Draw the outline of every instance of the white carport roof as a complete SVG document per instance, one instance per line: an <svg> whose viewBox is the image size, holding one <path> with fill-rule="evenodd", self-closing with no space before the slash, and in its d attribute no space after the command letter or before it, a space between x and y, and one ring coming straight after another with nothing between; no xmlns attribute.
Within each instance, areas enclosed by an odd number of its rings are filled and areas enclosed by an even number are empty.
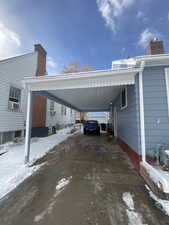
<svg viewBox="0 0 169 225"><path fill-rule="evenodd" d="M62 75L50 76L49 75L37 77L28 77L23 80L24 87L31 91L35 92L57 102L65 105L74 109L78 111L88 112L101 111L109 111L110 107L110 103L114 101L119 94L123 85L130 85L135 83L135 76L140 70L140 68L133 68L131 69L110 70L102 71L92 71L80 73Z"/></svg>

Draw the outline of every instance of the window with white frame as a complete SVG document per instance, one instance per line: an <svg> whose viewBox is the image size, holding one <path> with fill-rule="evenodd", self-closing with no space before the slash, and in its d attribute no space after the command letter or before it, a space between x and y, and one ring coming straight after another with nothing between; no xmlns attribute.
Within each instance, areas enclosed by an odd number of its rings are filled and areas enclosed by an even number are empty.
<svg viewBox="0 0 169 225"><path fill-rule="evenodd" d="M66 115L67 114L67 110L66 106L62 105L61 106L61 115Z"/></svg>
<svg viewBox="0 0 169 225"><path fill-rule="evenodd" d="M61 115L65 114L64 113L64 107L65 106L61 105Z"/></svg>
<svg viewBox="0 0 169 225"><path fill-rule="evenodd" d="M127 87L126 87L122 89L121 96L121 108L122 110L126 108L127 106Z"/></svg>
<svg viewBox="0 0 169 225"><path fill-rule="evenodd" d="M54 109L55 109L55 102L54 101L50 101L50 115L53 116L57 113L56 112Z"/></svg>
<svg viewBox="0 0 169 225"><path fill-rule="evenodd" d="M54 101L50 101L50 111L54 111Z"/></svg>
<svg viewBox="0 0 169 225"><path fill-rule="evenodd" d="M11 86L10 89L9 94L8 109L12 111L19 111L20 107L21 95L21 89Z"/></svg>
<svg viewBox="0 0 169 225"><path fill-rule="evenodd" d="M64 113L65 117L67 113L67 108L65 106L64 108Z"/></svg>

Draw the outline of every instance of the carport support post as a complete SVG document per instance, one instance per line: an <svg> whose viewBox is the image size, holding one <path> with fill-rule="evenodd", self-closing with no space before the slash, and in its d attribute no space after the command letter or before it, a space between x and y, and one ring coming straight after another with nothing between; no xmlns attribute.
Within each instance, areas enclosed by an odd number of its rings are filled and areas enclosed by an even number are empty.
<svg viewBox="0 0 169 225"><path fill-rule="evenodd" d="M32 91L29 90L28 92L27 107L26 125L26 129L25 144L25 164L29 163L30 151L30 143L31 135L32 119Z"/></svg>
<svg viewBox="0 0 169 225"><path fill-rule="evenodd" d="M143 60L141 63L141 71L139 73L139 95L140 111L140 121L141 137L141 147L142 161L144 162L146 161L146 157L145 140L145 128L144 111L144 104L143 87L143 71L145 63Z"/></svg>

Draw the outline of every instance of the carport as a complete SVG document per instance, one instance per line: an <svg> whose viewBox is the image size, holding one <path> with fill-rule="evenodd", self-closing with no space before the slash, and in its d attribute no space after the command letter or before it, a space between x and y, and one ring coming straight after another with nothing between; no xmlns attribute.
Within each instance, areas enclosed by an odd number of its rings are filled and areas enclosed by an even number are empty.
<svg viewBox="0 0 169 225"><path fill-rule="evenodd" d="M48 98L58 103L62 104L75 110L81 112L93 112L110 111L110 106L113 104L117 97L121 92L122 88L126 85L135 85L135 75L139 72L139 76L140 106L140 121L141 133L142 153L143 161L145 158L144 121L143 94L142 79L142 67L140 68L120 69L116 70L94 71L84 72L80 73L72 74L49 76L49 75L38 77L27 77L22 81L24 86L28 92L27 110L26 127L25 150L25 163L29 162L30 149L31 125L32 103L32 92Z"/></svg>

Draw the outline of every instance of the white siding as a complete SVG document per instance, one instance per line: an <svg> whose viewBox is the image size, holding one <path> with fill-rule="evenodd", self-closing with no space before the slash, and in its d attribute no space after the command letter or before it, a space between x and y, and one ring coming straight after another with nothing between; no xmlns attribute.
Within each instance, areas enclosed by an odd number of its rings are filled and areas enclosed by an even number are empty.
<svg viewBox="0 0 169 225"><path fill-rule="evenodd" d="M55 103L54 108L55 113L56 111L55 115L51 115L50 112L50 101L52 100L47 99L47 110L46 121L46 125L47 127L51 126L55 126L56 124L59 125L65 125L75 123L75 112L76 111L72 110L72 115L71 113L71 109L67 107L66 108L66 115L62 115L61 112L61 104Z"/></svg>
<svg viewBox="0 0 169 225"><path fill-rule="evenodd" d="M90 114L87 116L87 120L97 120L99 124L100 123L108 123L108 113L104 113L103 115L90 115Z"/></svg>
<svg viewBox="0 0 169 225"><path fill-rule="evenodd" d="M26 90L23 89L21 85L21 80L25 77L31 76L35 76L37 68L37 54L38 53L34 52L2 61L0 61L0 132L2 132L20 130L24 128L24 124L26 113L26 109L27 95ZM22 89L21 94L21 104L20 111L18 112L13 112L8 110L8 102L10 86L15 86Z"/></svg>

